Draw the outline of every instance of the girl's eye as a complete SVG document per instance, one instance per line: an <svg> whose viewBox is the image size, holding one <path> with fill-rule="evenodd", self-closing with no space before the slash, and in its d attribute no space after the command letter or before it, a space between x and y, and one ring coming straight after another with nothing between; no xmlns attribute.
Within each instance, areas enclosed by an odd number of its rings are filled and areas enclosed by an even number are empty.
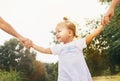
<svg viewBox="0 0 120 81"><path fill-rule="evenodd" d="M61 32L60 30L58 31L57 31L54 33L55 35Z"/></svg>
<svg viewBox="0 0 120 81"><path fill-rule="evenodd" d="M62 31L57 31L56 34L61 32Z"/></svg>
<svg viewBox="0 0 120 81"><path fill-rule="evenodd" d="M60 32L62 31L58 31L58 33Z"/></svg>

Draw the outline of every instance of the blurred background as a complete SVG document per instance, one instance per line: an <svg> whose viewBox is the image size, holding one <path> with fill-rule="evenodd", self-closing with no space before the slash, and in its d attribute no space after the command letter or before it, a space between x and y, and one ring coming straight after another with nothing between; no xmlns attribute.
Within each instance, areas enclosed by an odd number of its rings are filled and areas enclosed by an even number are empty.
<svg viewBox="0 0 120 81"><path fill-rule="evenodd" d="M24 36L29 38L38 45L48 48L56 43L55 41L54 30L58 22L62 21L62 19L65 15L67 17L77 25L77 29L78 29L77 33L83 37L84 37L100 25L101 20L103 16L106 12L109 7L111 0L0 0L0 16L10 24L18 32ZM4 78L7 81L57 81L57 72L59 58L55 55L49 55L40 53L34 50L35 49L28 50L21 45L17 39L10 35L0 30L0 70L0 81L3 81ZM118 6L115 10L115 15L112 20L110 24L106 27L100 35L96 37L86 49L84 49L84 54L90 70L93 77L93 81L118 81L120 80L119 76L120 68L120 37L119 39L120 34L119 30L120 24L120 7L118 4ZM10 80L9 77L15 77ZM12 80L15 79L17 80Z"/></svg>

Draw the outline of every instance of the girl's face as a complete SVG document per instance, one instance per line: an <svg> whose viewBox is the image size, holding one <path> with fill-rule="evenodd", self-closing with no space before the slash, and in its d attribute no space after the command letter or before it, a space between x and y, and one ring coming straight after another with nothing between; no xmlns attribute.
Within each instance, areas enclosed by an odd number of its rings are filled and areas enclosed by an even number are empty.
<svg viewBox="0 0 120 81"><path fill-rule="evenodd" d="M56 30L56 37L57 41L65 43L68 43L70 41L71 31L63 24L59 24L61 25L57 25Z"/></svg>

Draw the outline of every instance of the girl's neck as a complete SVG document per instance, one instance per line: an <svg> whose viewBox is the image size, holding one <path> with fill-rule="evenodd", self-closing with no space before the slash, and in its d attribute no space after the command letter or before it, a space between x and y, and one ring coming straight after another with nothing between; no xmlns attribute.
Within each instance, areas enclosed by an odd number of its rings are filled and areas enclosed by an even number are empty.
<svg viewBox="0 0 120 81"><path fill-rule="evenodd" d="M75 37L69 37L66 42L62 42L65 44L69 43L73 41Z"/></svg>

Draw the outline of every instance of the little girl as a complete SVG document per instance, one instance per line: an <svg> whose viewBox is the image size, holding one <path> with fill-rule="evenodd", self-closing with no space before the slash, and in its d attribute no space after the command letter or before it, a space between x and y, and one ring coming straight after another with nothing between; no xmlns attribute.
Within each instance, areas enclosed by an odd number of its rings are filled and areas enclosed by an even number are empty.
<svg viewBox="0 0 120 81"><path fill-rule="evenodd" d="M87 48L85 47L91 42L94 37L95 37L103 30L104 26L100 25L100 27L99 27L92 33L88 35L84 38L79 38L75 40L73 40L76 36L76 26L70 21L66 18L63 18L65 19L61 22L57 24L56 29L56 39L61 43L63 44L58 44L53 47L48 48L44 48L33 43L31 43L31 47L38 51L42 53L51 54L57 54L59 58L58 69L58 81L92 81L91 75L87 66L83 53L83 48Z"/></svg>

